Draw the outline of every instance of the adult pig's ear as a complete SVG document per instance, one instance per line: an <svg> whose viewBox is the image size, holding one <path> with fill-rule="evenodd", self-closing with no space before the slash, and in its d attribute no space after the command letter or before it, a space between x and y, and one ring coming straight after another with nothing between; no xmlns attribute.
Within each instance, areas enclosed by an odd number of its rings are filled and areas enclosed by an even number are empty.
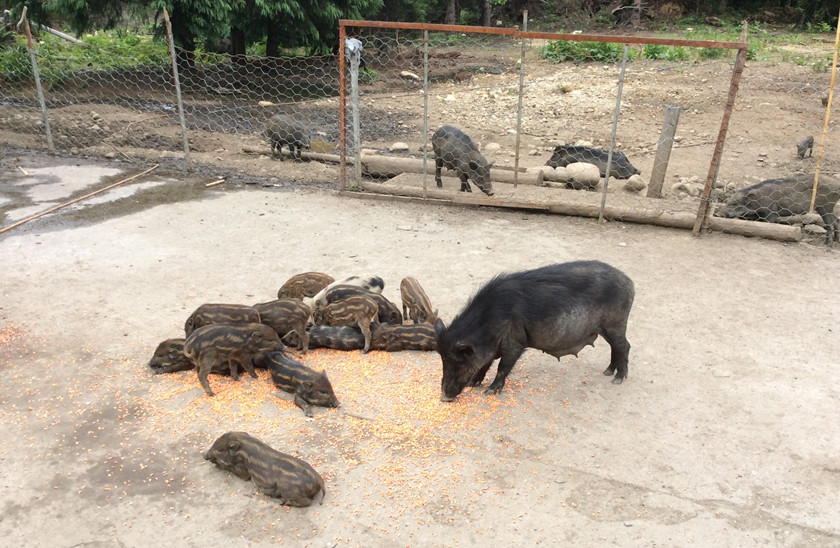
<svg viewBox="0 0 840 548"><path fill-rule="evenodd" d="M455 346L455 352L463 358L467 358L471 356L474 352L474 348L471 344L463 342L458 342Z"/></svg>
<svg viewBox="0 0 840 548"><path fill-rule="evenodd" d="M435 322L434 326L436 334L439 338L446 330L446 328L443 322L439 317Z"/></svg>

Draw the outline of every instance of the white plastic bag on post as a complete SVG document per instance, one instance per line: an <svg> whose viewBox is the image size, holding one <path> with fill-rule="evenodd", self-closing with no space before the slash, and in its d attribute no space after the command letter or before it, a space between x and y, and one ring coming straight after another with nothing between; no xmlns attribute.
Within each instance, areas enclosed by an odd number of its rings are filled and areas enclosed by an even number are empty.
<svg viewBox="0 0 840 548"><path fill-rule="evenodd" d="M361 180L361 148L360 143L359 100L358 75L361 55L363 47L361 41L355 38L347 38L345 42L345 49L349 56L351 83L351 98L353 133L356 185L360 184Z"/></svg>

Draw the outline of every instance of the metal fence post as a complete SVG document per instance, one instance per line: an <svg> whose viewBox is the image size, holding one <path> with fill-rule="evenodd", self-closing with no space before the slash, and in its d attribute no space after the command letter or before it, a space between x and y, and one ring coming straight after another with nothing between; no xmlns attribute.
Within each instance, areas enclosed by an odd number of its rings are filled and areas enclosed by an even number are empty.
<svg viewBox="0 0 840 548"><path fill-rule="evenodd" d="M358 42L358 48L350 46L350 59L351 104L352 112L353 136L355 157L354 170L356 185L361 184L361 170L362 166L361 153L360 128L359 109L359 88L358 79L361 51L361 42ZM352 42L356 39L350 39L349 42Z"/></svg>
<svg viewBox="0 0 840 548"><path fill-rule="evenodd" d="M34 46L28 20L26 17L27 6L24 6L21 19L24 23L25 31L27 38L27 47L29 51L31 61L38 99L40 104L47 142L48 149L50 153L55 153L55 150L52 137L48 114L40 78Z"/></svg>
<svg viewBox="0 0 840 548"><path fill-rule="evenodd" d="M176 93L181 128L183 141L185 170L189 168L189 143L186 128L185 117L181 92L177 63L177 59L174 42L171 24L168 12L165 7L163 11L166 29L167 29L167 37L172 65L173 77Z"/></svg>
<svg viewBox="0 0 840 548"><path fill-rule="evenodd" d="M523 37L521 41L520 62L519 88L518 99L517 121L515 141L514 175L513 177L515 189L518 185L518 180L520 152L520 142L521 126L523 106L524 84L524 72L526 45L526 38ZM527 32L528 14L528 10L523 10L523 23L522 32Z"/></svg>
<svg viewBox="0 0 840 548"><path fill-rule="evenodd" d="M428 30L424 30L423 40L424 48L424 60L423 64L424 68L423 94L424 100L423 127L423 199L427 198L427 185L428 169L427 167L428 157L428 77L429 70L428 59L429 37Z"/></svg>
<svg viewBox="0 0 840 548"><path fill-rule="evenodd" d="M625 71L628 58L628 45L624 44L623 56L619 80L613 124L611 135L611 140L608 155L602 196L599 214L599 223L602 223L604 219L604 212L608 188L608 184L612 165L613 153L615 145L617 127L620 110Z"/></svg>
<svg viewBox="0 0 840 548"><path fill-rule="evenodd" d="M340 171L339 190L343 191L346 187L346 92L345 61L345 51L346 29L343 21L339 22L339 57L338 55L339 69L339 159Z"/></svg>
<svg viewBox="0 0 840 548"><path fill-rule="evenodd" d="M728 97L718 136L710 165L709 170L692 231L694 236L698 236L701 228L709 212L711 190L716 179L731 116L740 80L746 61L747 48L738 49Z"/></svg>

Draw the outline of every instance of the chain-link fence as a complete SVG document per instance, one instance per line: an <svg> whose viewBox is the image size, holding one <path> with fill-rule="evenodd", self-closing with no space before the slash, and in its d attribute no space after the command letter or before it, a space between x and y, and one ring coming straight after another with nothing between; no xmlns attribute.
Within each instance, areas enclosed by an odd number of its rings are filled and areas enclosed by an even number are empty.
<svg viewBox="0 0 840 548"><path fill-rule="evenodd" d="M829 230L838 193L832 174L840 168L830 145L828 74L790 65L743 71L747 42L728 43L611 36L528 33L514 29L341 21L338 55L275 58L175 51L178 80L168 51L86 44L56 53L48 42L2 48L5 69L0 75L0 139L11 146L143 159L151 151L188 161L190 151L211 153L213 144L236 136L245 151L283 156L304 154L307 159L341 163L340 187L358 186L367 191L469 203L528 208L560 213L698 229L702 227L790 239L801 238L801 226L814 233ZM803 180L813 179L820 159L822 168L816 193L802 194ZM769 179L783 179L771 193L765 183L759 203L752 186Z"/></svg>
<svg viewBox="0 0 840 548"><path fill-rule="evenodd" d="M441 199L455 202L529 208L563 213L692 228L706 228L794 240L801 238L800 225L816 233L833 221L829 213L806 216L811 202L784 196L769 207L785 210L778 215L733 214L729 204L742 200L742 189L765 179L803 180L814 175L815 161L796 152L801 133L816 135L821 129L819 102L829 88L827 74L803 73L798 92L809 98L807 129L782 115L790 109L784 87L797 85L771 71L764 86L777 86L778 94L771 98L765 89L753 89L761 80L747 80L747 98L739 87L748 51L747 41L723 42L517 32L506 29L343 21L345 35L362 42L364 65L358 72L358 89L352 87L352 69L348 66L346 159L357 170L345 172L346 182L372 192ZM815 207L827 211L836 201L832 178L821 175ZM778 113L765 117L760 114L769 99ZM778 120L786 127L766 131L755 127L774 125ZM746 220L770 221L773 225L757 225ZM829 153L823 166L834 166ZM352 130L355 117L360 130Z"/></svg>
<svg viewBox="0 0 840 548"><path fill-rule="evenodd" d="M275 144L273 153L281 158L290 153L289 143L278 125L286 118L306 128L306 148L333 151L338 140L339 122L337 99L339 81L337 55L274 58L184 51L175 47L178 71L175 79L172 58L164 47L147 47L153 41L148 37L144 43L128 48L119 45L79 43L70 48L58 48L53 40L32 41L33 63L27 48L15 44L3 49L4 72L0 74L0 142L35 149L133 159L147 157L149 151L189 161L189 151L202 152L207 143L224 142L223 135L235 135L258 152L266 152L265 144ZM39 79L34 78L35 66L39 71Z"/></svg>

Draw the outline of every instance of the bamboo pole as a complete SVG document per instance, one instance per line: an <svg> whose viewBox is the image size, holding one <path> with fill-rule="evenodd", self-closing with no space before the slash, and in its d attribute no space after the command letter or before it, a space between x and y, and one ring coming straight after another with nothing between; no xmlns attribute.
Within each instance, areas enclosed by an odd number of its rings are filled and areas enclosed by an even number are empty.
<svg viewBox="0 0 840 548"><path fill-rule="evenodd" d="M820 167L829 123L834 91L838 57L838 49L840 46L840 24L838 24L835 39L832 70L831 73L829 93L827 103L825 117L824 126L817 158L811 201L810 202L809 212L813 213L817 194Z"/></svg>
<svg viewBox="0 0 840 548"><path fill-rule="evenodd" d="M167 34L167 38L172 64L173 79L176 91L176 97L178 108L183 142L185 169L189 169L190 155L189 142L186 127L182 96L177 63L177 54L175 48L171 24L167 10L164 6L163 12Z"/></svg>

